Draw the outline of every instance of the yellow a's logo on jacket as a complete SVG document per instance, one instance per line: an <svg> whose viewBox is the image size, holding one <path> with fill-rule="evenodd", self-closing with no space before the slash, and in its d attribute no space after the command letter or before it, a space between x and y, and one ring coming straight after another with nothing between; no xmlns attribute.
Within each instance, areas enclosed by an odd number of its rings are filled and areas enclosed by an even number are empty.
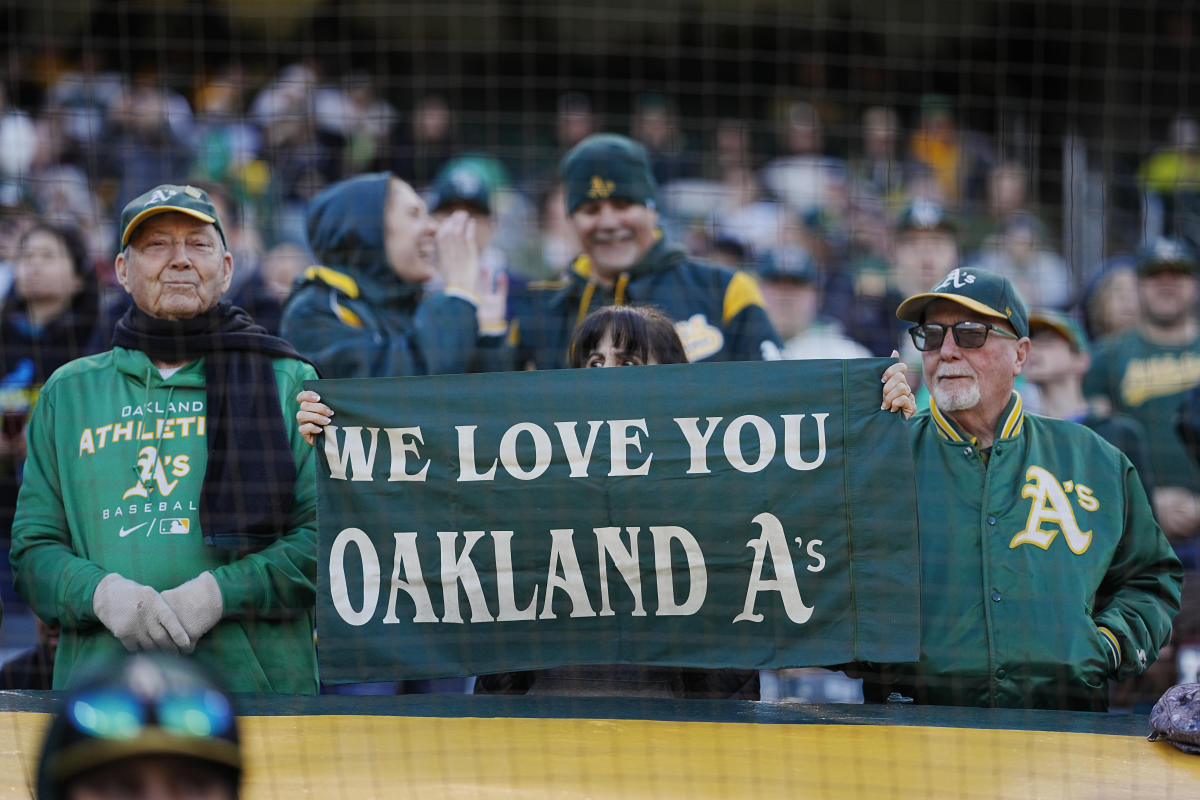
<svg viewBox="0 0 1200 800"><path fill-rule="evenodd" d="M1058 533L1062 533L1067 545L1074 554L1081 555L1089 548L1092 537L1092 530L1083 531L1076 520L1073 505L1068 495L1074 494L1076 503L1083 509L1092 512L1097 511L1100 505L1089 487L1071 481L1061 482L1047 470L1038 466L1030 466L1026 473L1026 483L1022 489L1022 497L1032 500L1026 527L1014 536L1010 544L1010 549L1025 544L1032 544L1044 550L1048 549ZM1047 529L1043 525L1054 526Z"/></svg>

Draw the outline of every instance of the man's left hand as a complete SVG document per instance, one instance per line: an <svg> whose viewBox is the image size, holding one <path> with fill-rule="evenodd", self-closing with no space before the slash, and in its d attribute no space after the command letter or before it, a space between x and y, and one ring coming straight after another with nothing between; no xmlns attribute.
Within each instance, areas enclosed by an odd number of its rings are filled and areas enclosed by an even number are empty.
<svg viewBox="0 0 1200 800"><path fill-rule="evenodd" d="M161 596L175 613L190 638L193 650L200 638L215 626L221 619L223 612L223 599L218 585L211 571L205 571L198 576L174 588L163 591Z"/></svg>

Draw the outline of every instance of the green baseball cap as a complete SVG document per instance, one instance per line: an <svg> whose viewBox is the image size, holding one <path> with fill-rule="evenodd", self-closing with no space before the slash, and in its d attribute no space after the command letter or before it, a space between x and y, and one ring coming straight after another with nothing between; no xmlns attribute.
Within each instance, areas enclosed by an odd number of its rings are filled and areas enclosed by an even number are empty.
<svg viewBox="0 0 1200 800"><path fill-rule="evenodd" d="M928 304L937 300L946 300L957 303L981 314L1004 320L1010 323L1019 337L1029 336L1029 314L1027 306L1014 285L1005 277L985 269L975 268L956 268L927 292L913 295L902 302L896 312L897 318L920 324Z"/></svg>
<svg viewBox="0 0 1200 800"><path fill-rule="evenodd" d="M121 215L121 247L127 245L136 227L150 217L161 213L176 212L188 215L214 225L224 244L227 244L223 228L214 205L206 192L194 186L165 184L156 187L129 202L124 208Z"/></svg>
<svg viewBox="0 0 1200 800"><path fill-rule="evenodd" d="M816 263L806 249L798 246L784 246L763 252L753 263L753 269L762 280L785 282L800 284L815 284L818 278Z"/></svg>
<svg viewBox="0 0 1200 800"><path fill-rule="evenodd" d="M1058 311L1047 309L1034 309L1029 316L1029 325L1031 333L1035 333L1040 329L1049 329L1067 341L1074 351L1087 354L1090 350L1088 338L1079 323L1067 314Z"/></svg>
<svg viewBox="0 0 1200 800"><path fill-rule="evenodd" d="M564 186L568 214L573 213L583 203L594 200L621 199L655 208L657 186L652 174L648 157L643 146L627 137L615 134L598 134L586 138L573 148L563 159L560 170Z"/></svg>
<svg viewBox="0 0 1200 800"><path fill-rule="evenodd" d="M1200 275L1200 266L1192 249L1184 241L1165 237L1158 237L1149 243L1139 251L1137 259L1137 271L1139 275L1146 275L1165 270L1181 270Z"/></svg>

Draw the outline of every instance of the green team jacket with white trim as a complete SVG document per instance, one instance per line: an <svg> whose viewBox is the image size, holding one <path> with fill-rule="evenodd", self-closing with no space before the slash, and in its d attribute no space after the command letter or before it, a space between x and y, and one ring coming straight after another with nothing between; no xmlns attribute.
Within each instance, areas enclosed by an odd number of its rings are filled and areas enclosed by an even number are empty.
<svg viewBox="0 0 1200 800"><path fill-rule="evenodd" d="M319 689L313 636L316 569L316 499L313 449L302 439L293 413L283 415L299 474L286 532L263 550L245 555L203 544L198 507L207 459L204 359L196 360L165 379L141 351L118 348L72 362L57 370L44 386L28 427L28 455L14 523L11 555L17 589L42 619L63 624L55 665L54 688L66 688L84 664L125 652L120 642L100 623L93 610L93 590L110 571L163 591L211 569L225 605L222 620L196 644L195 657L217 673L231 691L314 693ZM312 367L295 359L273 360L281 408L291 408L304 380L317 377Z"/></svg>
<svg viewBox="0 0 1200 800"><path fill-rule="evenodd" d="M1153 516L1145 491L1128 458L1092 431L1075 423L1023 413L1020 396L1015 391L1001 418L988 455L932 403L910 421L918 491L922 581L921 657L919 663L888 665L865 675L864 692L870 699L884 699L894 690L923 703L1103 711L1108 705L1107 681L1140 674L1153 662L1170 635L1172 621L1180 606L1182 567Z"/></svg>

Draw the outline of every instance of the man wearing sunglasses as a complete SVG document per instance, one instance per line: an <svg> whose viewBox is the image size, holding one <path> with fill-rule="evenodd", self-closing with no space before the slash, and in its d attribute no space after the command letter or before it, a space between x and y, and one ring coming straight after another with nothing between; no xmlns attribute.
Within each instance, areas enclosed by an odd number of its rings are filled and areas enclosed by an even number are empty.
<svg viewBox="0 0 1200 800"><path fill-rule="evenodd" d="M911 296L898 307L897 317L914 323L910 334L923 359L923 377L931 393L931 405L910 420L917 483L922 565L921 661L865 670L864 693L868 699L907 698L934 704L1106 710L1109 680L1140 674L1155 660L1179 608L1181 567L1153 516L1137 473L1123 454L1089 430L1074 423L1026 414L1013 383L1025 365L1030 347L1027 307L1009 280L985 269L955 269L931 290Z"/></svg>

